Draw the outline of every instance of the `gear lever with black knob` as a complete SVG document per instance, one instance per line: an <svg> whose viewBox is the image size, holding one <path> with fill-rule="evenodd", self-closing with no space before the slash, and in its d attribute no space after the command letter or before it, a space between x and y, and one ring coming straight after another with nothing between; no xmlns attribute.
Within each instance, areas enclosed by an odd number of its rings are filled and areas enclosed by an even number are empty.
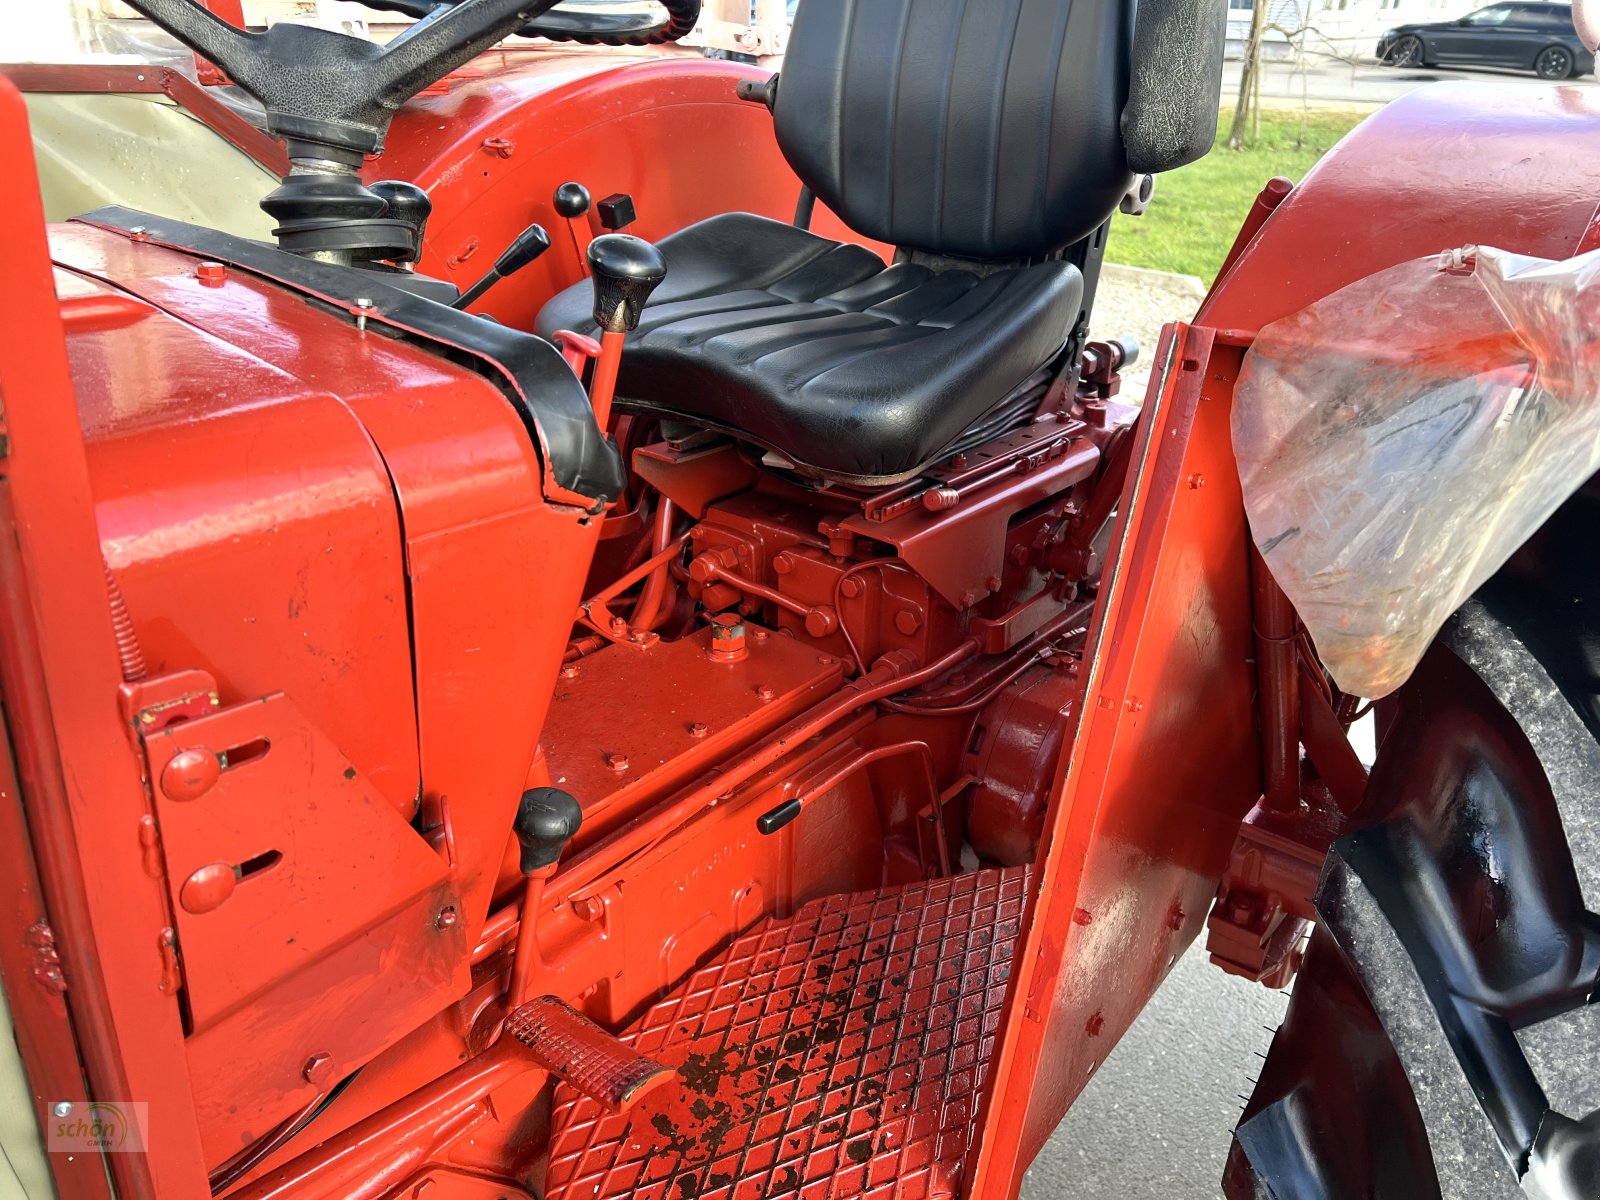
<svg viewBox="0 0 1600 1200"><path fill-rule="evenodd" d="M508 1006L513 1010L530 1000L534 974L539 962L537 942L537 920L546 882L555 874L560 858L580 829L583 815L577 800L567 792L549 786L525 791L512 826L520 847L520 869L526 881L508 996Z"/></svg>
<svg viewBox="0 0 1600 1200"><path fill-rule="evenodd" d="M453 308L464 309L479 299L497 283L529 265L551 247L550 239L542 226L535 223L522 232L500 256L482 278L451 304Z"/></svg>
<svg viewBox="0 0 1600 1200"><path fill-rule="evenodd" d="M594 239L587 253L594 293L593 319L601 331L600 348L590 392L596 420L602 431L606 429L613 399L626 335L636 329L647 301L666 276L667 268L660 251L653 244L628 234L610 234Z"/></svg>

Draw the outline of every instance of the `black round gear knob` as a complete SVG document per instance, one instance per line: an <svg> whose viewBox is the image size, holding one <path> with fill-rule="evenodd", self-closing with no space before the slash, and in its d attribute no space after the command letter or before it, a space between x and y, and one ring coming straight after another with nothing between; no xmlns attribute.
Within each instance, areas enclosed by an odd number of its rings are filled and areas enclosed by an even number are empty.
<svg viewBox="0 0 1600 1200"><path fill-rule="evenodd" d="M513 826L520 848L520 869L524 876L555 864L582 826L582 810L577 800L567 792L553 787L542 787L529 790L522 795Z"/></svg>
<svg viewBox="0 0 1600 1200"><path fill-rule="evenodd" d="M586 187L577 182L567 182L557 188L553 196L553 205L558 215L569 220L583 216L591 208L591 196Z"/></svg>
<svg viewBox="0 0 1600 1200"><path fill-rule="evenodd" d="M593 239L587 254L594 291L594 321L604 333L627 333L636 329L648 299L666 276L667 268L660 251L651 243L628 234L609 234Z"/></svg>

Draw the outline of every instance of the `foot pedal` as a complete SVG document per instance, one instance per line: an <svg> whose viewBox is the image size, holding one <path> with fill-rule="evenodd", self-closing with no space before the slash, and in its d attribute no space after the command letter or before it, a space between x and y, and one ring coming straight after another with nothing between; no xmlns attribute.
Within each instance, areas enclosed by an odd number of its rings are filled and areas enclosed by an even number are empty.
<svg viewBox="0 0 1600 1200"><path fill-rule="evenodd" d="M621 1036L631 1047L678 1068L682 1085L659 1090L627 1115L610 1114L567 1087L555 1088L546 1200L949 1200L958 1194L977 1126L1028 890L1029 868L1015 868L831 898L805 905L790 919L770 919L739 938Z"/></svg>
<svg viewBox="0 0 1600 1200"><path fill-rule="evenodd" d="M537 997L508 1014L503 1034L519 1041L537 1062L561 1079L570 1089L616 1113L624 1112L648 1093L675 1078L676 1071L635 1052L555 996Z"/></svg>

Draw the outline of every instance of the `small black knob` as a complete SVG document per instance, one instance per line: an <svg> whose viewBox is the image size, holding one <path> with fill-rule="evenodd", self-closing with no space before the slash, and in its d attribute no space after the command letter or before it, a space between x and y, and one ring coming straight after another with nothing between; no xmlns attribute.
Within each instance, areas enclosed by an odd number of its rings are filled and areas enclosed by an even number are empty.
<svg viewBox="0 0 1600 1200"><path fill-rule="evenodd" d="M637 220L636 206L633 197L627 193L615 193L599 201L596 206L597 216L602 227L613 232L621 231Z"/></svg>
<svg viewBox="0 0 1600 1200"><path fill-rule="evenodd" d="M386 218L400 221L411 231L413 240L412 253L398 261L415 261L420 258L425 227L433 206L426 192L416 185L405 181L386 180L372 183L369 189L387 202Z"/></svg>
<svg viewBox="0 0 1600 1200"><path fill-rule="evenodd" d="M566 219L575 219L587 213L591 206L591 197L589 191L579 182L567 182L557 188L553 197L553 204L557 214Z"/></svg>
<svg viewBox="0 0 1600 1200"><path fill-rule="evenodd" d="M595 239L590 245L587 255L594 291L594 320L604 333L626 333L636 329L649 297L665 277L667 268L660 251L651 243L628 234L608 234Z"/></svg>
<svg viewBox="0 0 1600 1200"><path fill-rule="evenodd" d="M580 829L582 822L582 811L576 799L568 793L557 788L543 787L527 791L522 795L513 828L520 846L520 869L525 876L555 864Z"/></svg>

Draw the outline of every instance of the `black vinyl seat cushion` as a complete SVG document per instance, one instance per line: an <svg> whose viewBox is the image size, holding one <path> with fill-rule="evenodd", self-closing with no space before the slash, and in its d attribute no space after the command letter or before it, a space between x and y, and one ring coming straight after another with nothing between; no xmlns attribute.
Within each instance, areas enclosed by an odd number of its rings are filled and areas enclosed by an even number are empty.
<svg viewBox="0 0 1600 1200"><path fill-rule="evenodd" d="M669 272L625 346L616 404L674 416L734 433L776 451L810 473L863 483L904 478L937 457L1060 352L1079 313L1083 284L1076 266L1059 261L980 272L900 264L889 267L863 247L831 241L784 223L739 213L717 216L669 236L658 243ZM593 334L592 289L586 281L556 296L540 314L536 330L547 338L561 328Z"/></svg>

